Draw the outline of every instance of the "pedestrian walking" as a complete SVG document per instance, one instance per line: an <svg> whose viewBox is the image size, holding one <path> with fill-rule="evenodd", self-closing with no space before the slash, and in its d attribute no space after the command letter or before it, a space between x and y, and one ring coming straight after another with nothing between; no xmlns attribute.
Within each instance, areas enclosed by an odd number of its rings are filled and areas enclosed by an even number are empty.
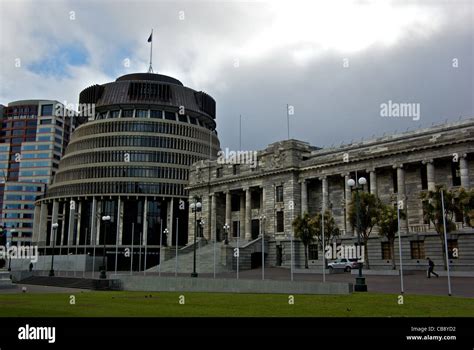
<svg viewBox="0 0 474 350"><path fill-rule="evenodd" d="M428 270L427 277L430 278L431 278L431 274L435 275L438 279L439 275L435 272L434 271L434 267L435 265L433 261L428 257L427 256L428 264Z"/></svg>

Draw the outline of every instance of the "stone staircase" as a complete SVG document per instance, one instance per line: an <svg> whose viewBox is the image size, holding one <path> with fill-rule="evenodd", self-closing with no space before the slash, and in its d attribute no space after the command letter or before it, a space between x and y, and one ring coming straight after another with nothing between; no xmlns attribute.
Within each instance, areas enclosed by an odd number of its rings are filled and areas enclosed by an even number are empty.
<svg viewBox="0 0 474 350"><path fill-rule="evenodd" d="M225 272L230 270L221 264L221 248L223 243L218 241L215 245L211 242L207 243L203 242L197 244L196 255L196 267L197 273L213 273L214 269L214 252L215 250L216 273ZM178 256L178 273L191 273L193 269L193 256L194 252L192 245L179 249ZM162 262L161 270L159 266L159 265L153 267L147 270L147 272L156 272L161 271L163 273L175 273L176 269L176 261L174 257Z"/></svg>
<svg viewBox="0 0 474 350"><path fill-rule="evenodd" d="M10 272L9 272L5 270L0 270L0 289L15 288L15 286L12 282L10 278Z"/></svg>

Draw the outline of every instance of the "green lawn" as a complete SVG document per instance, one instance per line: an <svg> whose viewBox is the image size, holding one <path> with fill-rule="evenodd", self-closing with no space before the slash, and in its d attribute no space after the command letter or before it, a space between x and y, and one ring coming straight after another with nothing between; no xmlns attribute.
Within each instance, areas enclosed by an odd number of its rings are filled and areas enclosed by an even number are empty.
<svg viewBox="0 0 474 350"><path fill-rule="evenodd" d="M403 305L398 305L398 295L369 293L338 296L332 295L294 295L294 305L288 305L288 295L270 294L231 294L209 293L109 292L78 292L74 294L76 305L69 304L71 294L39 294L33 293L0 295L0 317L83 316L146 316L178 317L187 316L265 316L269 317L276 316L286 317L291 316L396 316L474 316L474 299L442 296L405 295ZM179 304L179 295L185 295L185 305Z"/></svg>

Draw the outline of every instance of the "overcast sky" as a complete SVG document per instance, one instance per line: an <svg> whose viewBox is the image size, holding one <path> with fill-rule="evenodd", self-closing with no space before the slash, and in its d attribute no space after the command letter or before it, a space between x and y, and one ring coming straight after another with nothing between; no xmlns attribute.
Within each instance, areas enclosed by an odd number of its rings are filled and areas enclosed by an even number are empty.
<svg viewBox="0 0 474 350"><path fill-rule="evenodd" d="M77 104L79 92L89 85L109 82L124 74L147 71L149 55L148 35L154 27L153 65L155 72L173 76L191 88L205 91L217 100L217 122L222 148L238 149L239 144L239 115L242 115L242 149L258 149L287 137L286 104L294 105L294 114L290 118L290 136L324 147L363 138L403 131L463 117L473 117L474 46L473 1L368 1L294 1L253 2L249 1L120 1L0 0L0 104L6 104L14 100L34 98L51 99ZM381 104L389 103L409 103L420 108L420 117L381 117Z"/></svg>

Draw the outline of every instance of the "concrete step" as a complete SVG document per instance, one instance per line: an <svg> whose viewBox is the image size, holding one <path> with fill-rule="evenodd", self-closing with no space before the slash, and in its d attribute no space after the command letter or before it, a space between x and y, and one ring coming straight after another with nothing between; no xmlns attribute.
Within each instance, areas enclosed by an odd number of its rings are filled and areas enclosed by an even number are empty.
<svg viewBox="0 0 474 350"><path fill-rule="evenodd" d="M57 277L42 276L31 276L17 282L23 284L48 286L68 288L88 289L93 290L106 290L111 289L109 282L109 280L105 280L84 278Z"/></svg>

